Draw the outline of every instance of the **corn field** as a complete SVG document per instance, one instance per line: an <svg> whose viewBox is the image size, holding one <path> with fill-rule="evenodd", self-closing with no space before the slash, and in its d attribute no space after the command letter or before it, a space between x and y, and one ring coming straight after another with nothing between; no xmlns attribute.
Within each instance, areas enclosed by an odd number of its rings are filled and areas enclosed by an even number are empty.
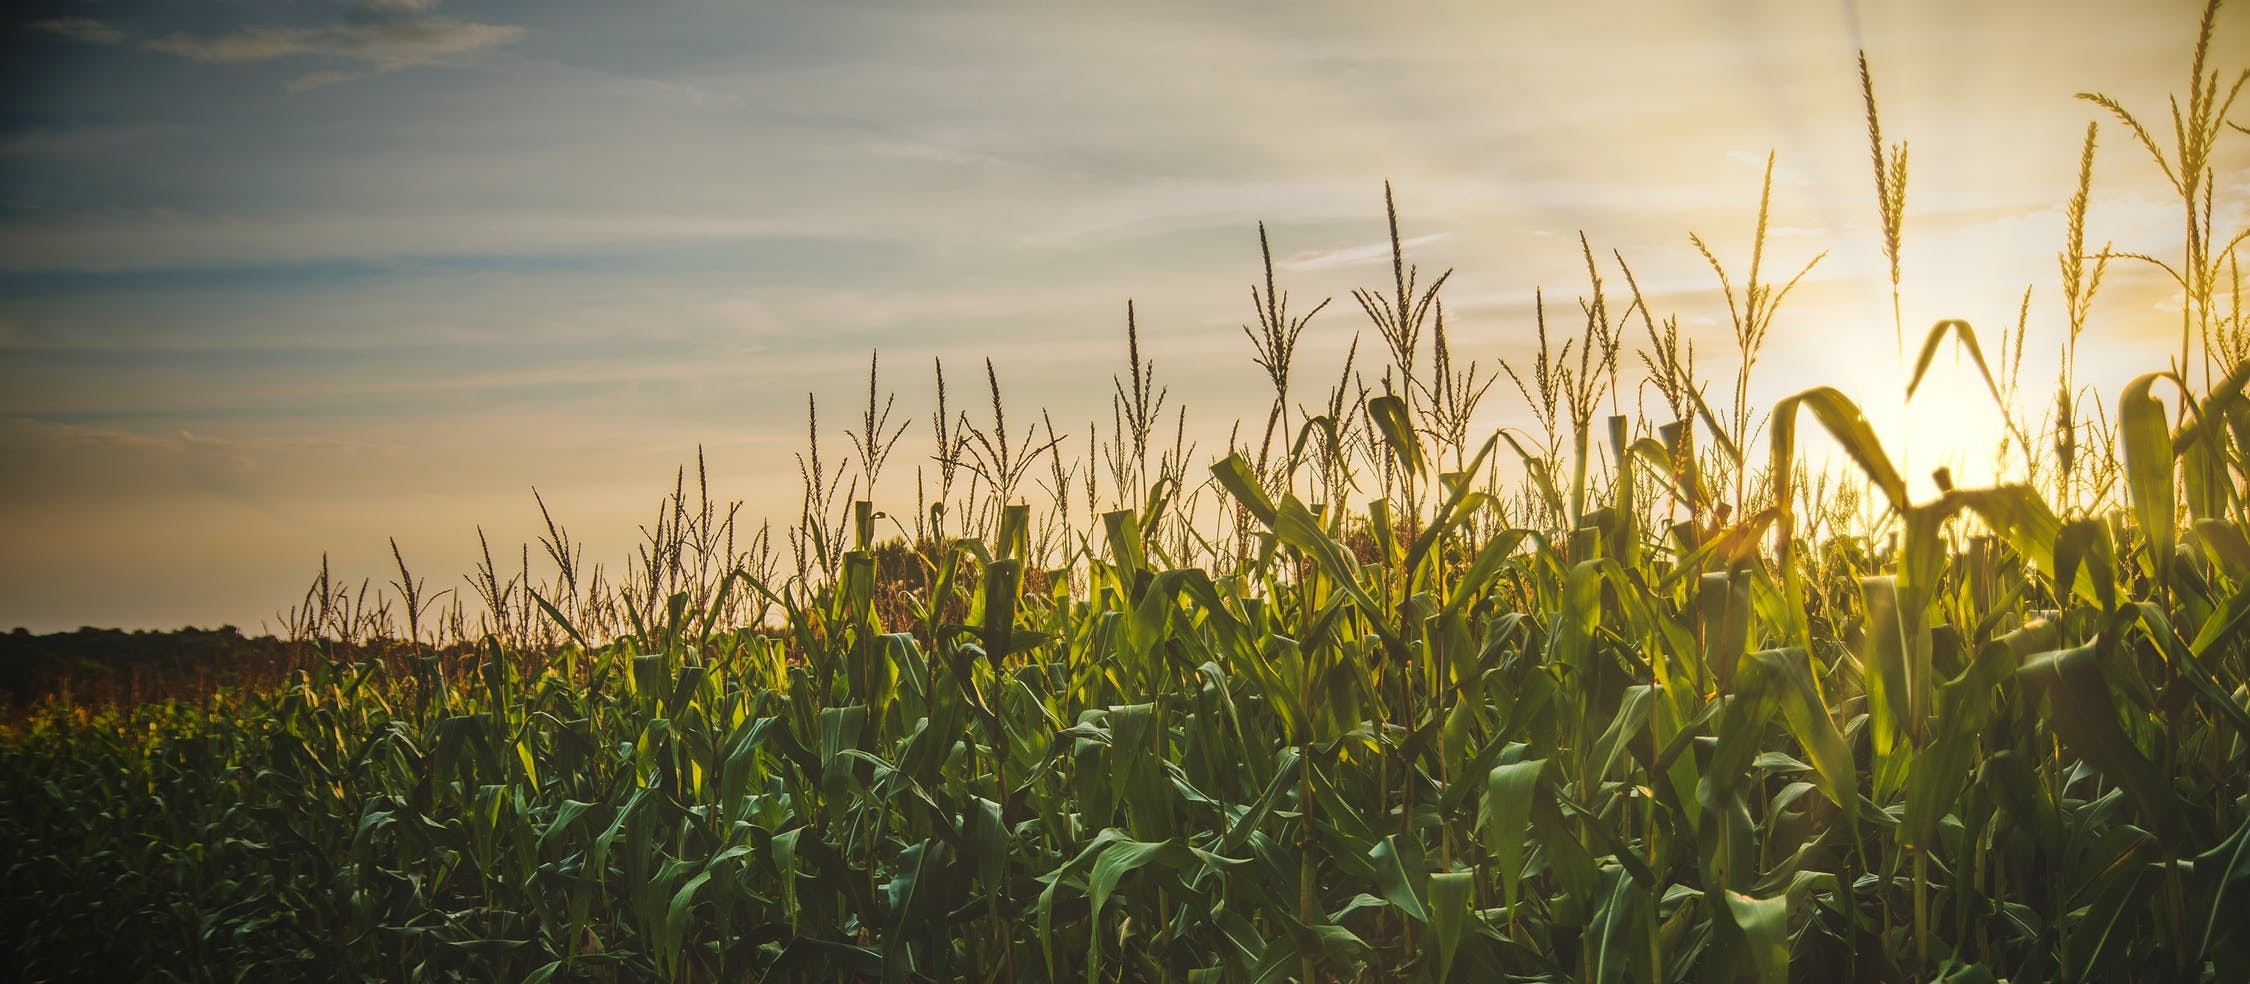
<svg viewBox="0 0 2250 984"><path fill-rule="evenodd" d="M0 925L19 979L691 981L1953 981L2250 981L2250 329L2241 316L2240 237L2213 230L2213 149L2242 138L2227 116L2243 83L2205 65L2210 13L2169 135L2102 95L2087 101L2172 181L2187 218L2178 256L2124 254L2085 243L2098 123L2088 128L2050 337L2065 354L2052 399L2023 399L2029 313L1988 351L1960 321L1900 340L1917 380L1949 342L1971 360L2009 423L1993 440L2009 481L1918 497L1852 397L1829 386L1750 406L1751 367L1795 280L1765 279L1765 199L1745 282L1699 237L1734 321L1715 390L1675 319L1650 310L1622 257L1582 246L1590 282L1554 346L1542 307L1531 361L1461 366L1441 290L1406 259L1392 208L1393 283L1353 294L1371 332L1337 375L1309 384L1291 360L1320 307L1292 314L1267 257L1247 335L1273 409L1200 458L1130 323L1106 441L1093 426L1075 458L1048 414L1009 420L999 377L987 364L988 409L939 404L914 503L867 499L904 434L870 364L866 411L838 458L811 417L799 518L752 534L684 472L621 576L587 567L559 524L514 566L486 561L446 612L405 566L372 604L322 575L288 621L313 659L275 686L101 708L48 703L0 733ZM2161 267L2183 299L2179 348L2113 395L2072 378L2079 334L2109 329L2093 298L2113 263ZM1873 169L1895 292L1906 192L1905 146L1885 143L1863 59ZM1478 435L1471 416L1505 375L1535 426ZM1832 468L1799 449L1817 429L1842 449ZM1621 410L1636 384L1660 404Z"/></svg>

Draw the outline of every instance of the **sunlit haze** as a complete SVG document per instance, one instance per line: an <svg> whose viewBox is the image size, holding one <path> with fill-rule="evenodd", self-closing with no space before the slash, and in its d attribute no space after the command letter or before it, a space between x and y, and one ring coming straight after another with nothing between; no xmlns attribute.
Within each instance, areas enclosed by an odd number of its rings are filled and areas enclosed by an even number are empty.
<svg viewBox="0 0 2250 984"><path fill-rule="evenodd" d="M2154 122L2183 88L2200 5L2181 2L1549 4L758 4L361 0L357 3L123 1L17 4L0 32L0 627L258 625L298 599L325 554L348 580L389 577L389 537L436 587L471 569L479 527L511 555L540 528L533 487L597 560L622 561L680 466L704 448L715 493L784 523L795 515L808 392L818 398L824 456L843 459L873 350L909 430L876 498L910 507L930 445L933 359L967 395L991 359L1016 421L1046 407L1078 456L1093 420L1106 435L1131 298L1147 354L1207 459L1222 454L1231 422L1265 410L1264 384L1244 335L1263 219L1294 307L1336 298L1305 333L1298 371L1307 394L1332 380L1355 331L1378 343L1349 291L1390 283L1383 182L1395 188L1409 261L1453 274L1442 295L1457 359L1527 359L1538 289L1559 332L1575 332L1587 283L1581 232L1621 291L1612 250L1624 255L1657 314L1677 313L1707 377L1733 373L1725 303L1691 231L1743 277L1768 153L1775 155L1767 278L1827 253L1783 305L1752 385L1759 401L1833 384L1868 408L1925 491L1931 467L1988 482L2002 423L1974 370L1947 345L1901 424L1903 384L1854 52L1871 59L1886 138L1912 146L1902 258L1906 361L1934 321L1968 319L1992 355L2031 288L2026 392L2050 398L2063 316L2056 262L2086 123L2102 122L2088 239L2161 257L2180 252L2178 198L2125 128L2074 93L2101 90ZM2080 351L2080 373L2105 399L2177 350L2180 301L2151 266L2112 264ZM2222 9L2212 63L2230 73L2250 60L2250 4ZM1482 404L1485 429L1529 420L1505 379ZM2220 188L2250 184L2243 140L2214 166ZM2223 238L2246 223L2233 204L2214 218ZM1630 361L1620 410L1641 397Z"/></svg>

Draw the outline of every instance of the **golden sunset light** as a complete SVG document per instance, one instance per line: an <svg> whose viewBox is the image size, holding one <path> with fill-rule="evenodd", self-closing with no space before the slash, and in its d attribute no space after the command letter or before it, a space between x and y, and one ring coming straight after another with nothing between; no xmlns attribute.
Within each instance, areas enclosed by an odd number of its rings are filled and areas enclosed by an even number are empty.
<svg viewBox="0 0 2250 984"><path fill-rule="evenodd" d="M21 980L1542 982L2250 980L2250 330L2241 275L2250 229L2250 10L2212 0L1110 4L508 0L29 0L0 23L0 938Z"/></svg>

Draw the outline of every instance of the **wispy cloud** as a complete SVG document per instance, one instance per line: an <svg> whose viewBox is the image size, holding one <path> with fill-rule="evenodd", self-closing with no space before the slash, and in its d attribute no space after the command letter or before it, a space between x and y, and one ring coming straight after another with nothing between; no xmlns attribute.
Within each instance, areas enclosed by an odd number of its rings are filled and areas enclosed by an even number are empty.
<svg viewBox="0 0 2250 984"><path fill-rule="evenodd" d="M240 501L262 501L272 498L265 486L276 467L314 459L334 465L344 460L398 454L398 448L368 441L285 435L225 437L183 429L153 432L25 418L0 418L0 450L31 467L0 487L15 502L68 500L104 487L119 490L161 491L172 494L213 494Z"/></svg>
<svg viewBox="0 0 2250 984"><path fill-rule="evenodd" d="M229 64L300 58L342 59L365 66L356 71L324 70L301 75L286 84L292 90L308 89L439 61L512 42L525 34L523 26L477 22L436 15L439 0L360 0L346 10L340 23L315 27L252 23L218 34L174 33L142 40L111 24L87 17L45 19L24 25L27 29L75 42L110 45L136 43L143 48L198 63Z"/></svg>
<svg viewBox="0 0 2250 984"><path fill-rule="evenodd" d="M96 44L115 44L125 40L127 36L123 32L96 19L81 17L40 19L23 25L25 29L71 41Z"/></svg>
<svg viewBox="0 0 2250 984"><path fill-rule="evenodd" d="M1382 241L1335 249L1302 251L1289 255L1277 264L1284 269L1303 271L1326 269L1363 263L1390 256L1391 242ZM1400 244L1402 250L1408 251L1446 239L1444 232L1404 238Z"/></svg>
<svg viewBox="0 0 2250 984"><path fill-rule="evenodd" d="M176 35L148 42L149 48L192 60L223 63L253 61L309 55L327 55L364 61L385 68L402 67L511 41L523 34L522 27L462 21L450 18L364 15L336 27L313 29L266 26L249 27L230 34L208 37Z"/></svg>

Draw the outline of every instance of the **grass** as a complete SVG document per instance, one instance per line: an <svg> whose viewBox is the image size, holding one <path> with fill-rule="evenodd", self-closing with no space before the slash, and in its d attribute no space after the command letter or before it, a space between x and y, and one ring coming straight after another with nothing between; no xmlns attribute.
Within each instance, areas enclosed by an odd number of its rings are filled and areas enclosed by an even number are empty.
<svg viewBox="0 0 2250 984"><path fill-rule="evenodd" d="M2072 362L2110 252L2084 246L2097 128L2089 127L2061 259L2064 358L2051 407L2035 420L2016 401L2029 307L1990 363L1967 324L1933 326L1903 401L1945 339L1964 345L2009 421L1999 447L2025 481L1917 499L1851 398L1822 386L1757 409L1749 379L1791 284L1764 279L1765 197L1743 284L1700 238L1733 317L1732 392L1711 398L1676 319L1651 311L1622 256L1611 254L1631 300L1613 299L1591 243L1581 325L1552 347L1543 294L1532 361L1502 366L1540 428L1476 438L1467 422L1496 377L1453 354L1440 289L1405 260L1392 207L1393 283L1353 295L1378 336L1310 406L1293 402L1296 342L1324 305L1293 315L1266 259L1247 335L1274 402L1206 468L1141 346L1131 306L1109 440L1073 459L1049 417L1011 419L992 364L975 414L947 402L944 368L912 514L888 517L867 497L905 434L870 359L867 404L844 457L825 456L810 403L799 518L752 533L683 468L622 573L591 565L558 523L510 564L486 549L469 594L431 595L400 556L388 591L318 579L285 621L331 657L270 687L92 708L50 701L0 736L0 921L22 979L997 980L2234 980L2250 979L2250 412L2234 239L2213 232L2209 162L2234 93L2203 65L2214 19L2205 16L2175 158L2113 100L2095 99L2136 133L2186 204L2182 256L2160 260L2187 298L2179 357L2107 398L2078 384ZM1905 145L1885 149L1866 60L1860 63L1893 294L1905 192ZM1814 470L1797 453L1808 423L1836 439L1852 472ZM1634 364L1664 406L1658 417L1616 411Z"/></svg>

